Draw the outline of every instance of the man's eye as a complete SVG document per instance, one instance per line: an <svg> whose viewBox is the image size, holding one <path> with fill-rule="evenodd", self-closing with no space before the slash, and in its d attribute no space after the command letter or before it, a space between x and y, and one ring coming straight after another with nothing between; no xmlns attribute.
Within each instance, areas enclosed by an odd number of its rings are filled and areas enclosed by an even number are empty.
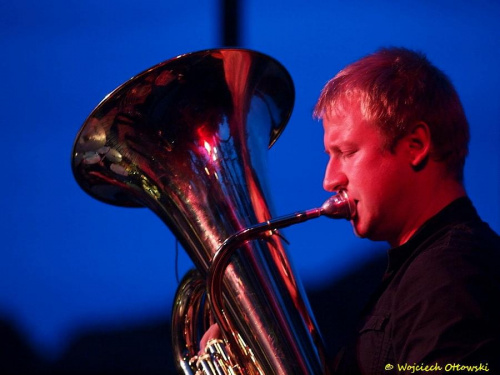
<svg viewBox="0 0 500 375"><path fill-rule="evenodd" d="M344 158L348 158L352 156L356 153L356 150L346 150L348 151L343 151L342 153L342 157Z"/></svg>

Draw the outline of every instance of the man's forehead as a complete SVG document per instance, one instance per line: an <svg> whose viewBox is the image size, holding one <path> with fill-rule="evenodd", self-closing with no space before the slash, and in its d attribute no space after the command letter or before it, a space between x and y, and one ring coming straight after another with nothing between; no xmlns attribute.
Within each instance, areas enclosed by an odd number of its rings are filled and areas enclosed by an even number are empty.
<svg viewBox="0 0 500 375"><path fill-rule="evenodd" d="M325 144L334 145L338 145L350 143L363 143L367 141L374 142L382 142L379 128L376 124L369 120L365 119L358 104L350 109L346 107L341 111L330 113L323 118L324 138Z"/></svg>
<svg viewBox="0 0 500 375"><path fill-rule="evenodd" d="M365 123L366 121L364 117L359 104L357 103L345 103L345 105L338 106L325 113L323 117L323 125L325 129L332 127L343 127L341 128L351 127L359 123Z"/></svg>
<svg viewBox="0 0 500 375"><path fill-rule="evenodd" d="M336 143L341 142L347 138L351 137L351 134L359 125L353 120L352 116L349 112L344 112L326 117L323 120L324 138L330 143Z"/></svg>

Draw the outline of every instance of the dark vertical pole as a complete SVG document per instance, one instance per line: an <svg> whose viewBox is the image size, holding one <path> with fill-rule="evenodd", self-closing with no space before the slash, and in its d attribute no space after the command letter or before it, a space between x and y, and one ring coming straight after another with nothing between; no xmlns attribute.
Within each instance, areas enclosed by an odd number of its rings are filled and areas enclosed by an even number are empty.
<svg viewBox="0 0 500 375"><path fill-rule="evenodd" d="M240 13L240 0L220 0L222 19L222 28L221 32L222 36L222 43L224 47L235 47L239 46L240 42L240 21L239 17Z"/></svg>

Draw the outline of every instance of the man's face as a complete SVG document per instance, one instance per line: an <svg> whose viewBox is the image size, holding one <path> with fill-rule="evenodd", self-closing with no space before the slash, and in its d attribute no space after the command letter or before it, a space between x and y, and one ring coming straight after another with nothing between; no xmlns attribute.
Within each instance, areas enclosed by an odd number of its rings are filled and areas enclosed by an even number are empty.
<svg viewBox="0 0 500 375"><path fill-rule="evenodd" d="M345 105L345 113L341 115L331 116L323 118L324 134L324 143L329 159L324 178L324 189L334 192L345 189L356 206L356 213L351 221L355 232L359 237L388 241L395 244L401 235L409 215L405 203L410 197L411 167L404 151L398 144L393 152L383 149L383 138L376 126L363 119L358 103Z"/></svg>

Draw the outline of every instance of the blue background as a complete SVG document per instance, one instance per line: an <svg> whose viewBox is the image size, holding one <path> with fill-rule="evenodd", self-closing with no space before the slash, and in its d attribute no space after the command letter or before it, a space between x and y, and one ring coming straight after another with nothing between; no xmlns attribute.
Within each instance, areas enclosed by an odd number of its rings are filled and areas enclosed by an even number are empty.
<svg viewBox="0 0 500 375"><path fill-rule="evenodd" d="M58 359L77 335L100 327L115 328L162 320L169 315L176 284L174 238L159 219L147 209L126 209L106 205L87 196L76 184L70 170L70 152L75 135L89 113L107 93L132 76L160 62L183 53L221 46L219 3L213 0L127 1L21 0L0 3L0 93L2 154L0 158L1 183L0 320L7 322L44 358ZM321 124L311 119L312 108L324 83L346 64L382 46L404 46L420 50L449 75L460 94L471 125L470 155L466 167L466 187L480 214L498 232L500 228L500 158L498 148L500 141L500 2L484 0L360 1L295 0L281 1L247 0L241 5L241 46L272 55L288 68L296 85L296 106L287 128L269 154L268 177L276 215L318 206L329 196L321 189L326 156L323 150ZM285 230L292 260L301 279L309 290L339 279L385 251L386 245L355 238L348 223L321 219ZM181 252L178 267L181 275L191 266L187 256Z"/></svg>

